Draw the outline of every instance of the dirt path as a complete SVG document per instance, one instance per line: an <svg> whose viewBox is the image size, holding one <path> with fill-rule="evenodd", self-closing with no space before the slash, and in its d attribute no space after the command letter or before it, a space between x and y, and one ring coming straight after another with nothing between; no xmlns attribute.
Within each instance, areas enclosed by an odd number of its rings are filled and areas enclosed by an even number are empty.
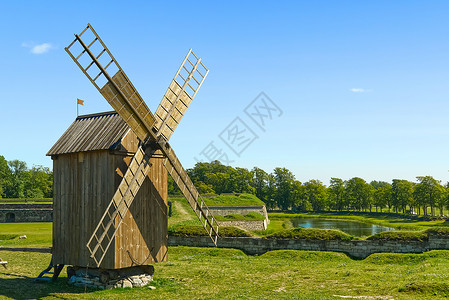
<svg viewBox="0 0 449 300"><path fill-rule="evenodd" d="M176 223L181 222L187 220L191 220L192 218L191 214L189 213L183 204L183 203L176 201L172 204L174 204L175 211L177 212L176 221Z"/></svg>

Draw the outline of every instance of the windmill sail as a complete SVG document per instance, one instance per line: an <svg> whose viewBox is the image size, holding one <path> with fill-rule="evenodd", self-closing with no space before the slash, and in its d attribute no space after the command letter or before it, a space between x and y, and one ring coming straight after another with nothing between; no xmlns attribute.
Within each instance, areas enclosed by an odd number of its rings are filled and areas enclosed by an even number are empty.
<svg viewBox="0 0 449 300"><path fill-rule="evenodd" d="M75 35L75 39L65 50L97 89L130 127L139 138L143 141L148 137L154 122L153 115L131 82L101 39L97 34L90 24L78 35ZM87 35L86 38L91 38L91 41L84 42L83 35ZM112 76L110 75L109 70L116 73ZM79 51L73 54L74 49Z"/></svg>
<svg viewBox="0 0 449 300"><path fill-rule="evenodd" d="M193 53L192 49L190 49L168 88L155 113L156 121L155 126L159 134L167 141L168 141L181 120L207 75L209 71L208 70L197 56Z"/></svg>

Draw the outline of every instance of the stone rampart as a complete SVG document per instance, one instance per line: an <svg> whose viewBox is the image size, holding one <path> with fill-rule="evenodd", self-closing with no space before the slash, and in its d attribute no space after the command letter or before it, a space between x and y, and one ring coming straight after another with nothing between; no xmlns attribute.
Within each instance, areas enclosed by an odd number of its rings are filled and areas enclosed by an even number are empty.
<svg viewBox="0 0 449 300"><path fill-rule="evenodd" d="M431 250L449 250L449 239L434 236L430 236L428 241L387 241L365 240L351 240L347 241L337 240L311 240L277 239L255 238L246 237L242 238L236 238L222 237L218 239L217 246L221 248L232 248L239 249L250 255L260 255L268 251L285 249L292 250L327 251L340 252L345 253L354 258L365 258L374 253L390 252L391 253L422 253ZM215 247L209 237L183 237L169 236L168 242L169 246Z"/></svg>
<svg viewBox="0 0 449 300"><path fill-rule="evenodd" d="M265 230L267 229L267 225L266 220L261 220L247 221L241 220L243 221L233 220L231 221L218 221L216 222L220 225L218 226L224 226L239 227L250 231L259 230Z"/></svg>
<svg viewBox="0 0 449 300"><path fill-rule="evenodd" d="M12 203L10 204L0 204L0 223L11 222L51 222L53 218L53 213L52 204L32 203L34 204L16 204Z"/></svg>

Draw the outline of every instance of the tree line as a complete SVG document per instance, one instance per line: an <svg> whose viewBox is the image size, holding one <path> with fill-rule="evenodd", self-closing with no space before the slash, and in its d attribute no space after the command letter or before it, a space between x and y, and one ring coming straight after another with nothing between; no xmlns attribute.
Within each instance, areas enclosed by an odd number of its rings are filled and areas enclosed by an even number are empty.
<svg viewBox="0 0 449 300"><path fill-rule="evenodd" d="M302 183L296 179L293 173L286 168L275 168L271 174L255 166L251 171L244 168L226 166L217 161L212 162L199 162L192 168L187 170L190 177L201 194L244 193L254 194L264 202L268 209L274 209L300 211L350 210L355 211L383 211L419 214L430 215L443 214L444 209L449 207L449 183L444 184L430 176L418 176L416 182L399 179L393 179L391 183L380 181L366 182L363 178L356 177L346 180L332 177L328 186L315 179ZM169 195L179 195L180 193L173 181L169 177Z"/></svg>
<svg viewBox="0 0 449 300"><path fill-rule="evenodd" d="M28 168L26 163L22 161L16 160L7 161L4 157L0 155L0 198L53 198L53 192L52 188L53 182L53 174L49 168L41 166L33 166L32 168Z"/></svg>
<svg viewBox="0 0 449 300"><path fill-rule="evenodd" d="M332 177L328 186L315 179L302 183L296 179L293 173L286 168L275 168L270 174L255 166L252 170L224 165L218 161L197 163L193 168L186 170L200 194L244 193L254 194L265 203L268 209L274 209L298 211L350 210L357 211L383 211L421 214L442 215L445 209L449 209L449 183L444 184L430 176L418 176L416 182L399 179L393 179L391 183L380 181L366 182L363 178L356 177L346 180ZM53 182L53 174L49 168L41 166L35 166L28 168L25 162L17 160L8 161L0 154L0 198L51 198L53 194L52 186ZM171 195L181 195L180 191L169 175L167 192Z"/></svg>

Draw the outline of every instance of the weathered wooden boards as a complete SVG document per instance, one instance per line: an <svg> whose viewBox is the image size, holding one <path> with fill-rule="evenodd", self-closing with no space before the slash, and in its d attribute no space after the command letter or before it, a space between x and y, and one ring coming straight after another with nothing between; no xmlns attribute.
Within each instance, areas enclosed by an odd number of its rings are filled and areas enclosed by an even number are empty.
<svg viewBox="0 0 449 300"><path fill-rule="evenodd" d="M54 206L53 247L54 263L87 267L95 267L95 262L89 259L90 255L86 245L95 228L114 195L138 147L137 136L129 129L124 135L116 138L117 143L110 141L111 145L102 150L61 154L53 153L54 177ZM111 247L104 257L101 268L112 269L127 267L140 263L149 264L166 259L167 245L167 173L162 163L163 158L150 158L152 166L135 196L130 209L123 216L123 222L116 234L112 239ZM94 116L100 120L102 116Z"/></svg>

